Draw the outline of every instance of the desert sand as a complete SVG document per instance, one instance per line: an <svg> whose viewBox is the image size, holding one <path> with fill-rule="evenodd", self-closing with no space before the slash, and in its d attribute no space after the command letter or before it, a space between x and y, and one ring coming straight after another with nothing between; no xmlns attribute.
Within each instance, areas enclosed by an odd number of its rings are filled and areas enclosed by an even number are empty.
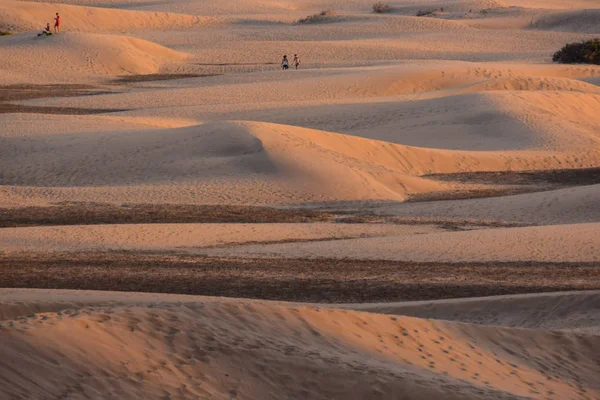
<svg viewBox="0 0 600 400"><path fill-rule="evenodd" d="M597 398L599 392L597 356L600 343L588 318L598 323L598 292L545 295L533 314L514 306L537 302L539 297L506 297L470 300L465 304L449 301L416 305L372 306L371 310L384 311L388 315L354 310L352 305L340 309L281 303L187 296L26 290L2 290L1 329L3 395L13 398L97 397L112 398L357 398L435 398L464 399ZM433 314L445 321L404 316L403 307L410 307L410 314ZM526 319L528 329L518 328L521 319ZM541 326L553 327L553 331L537 330ZM452 309L464 311L453 318ZM469 318L478 323L455 322Z"/></svg>
<svg viewBox="0 0 600 400"><path fill-rule="evenodd" d="M244 0L234 1L0 0L0 43L0 398L5 399L584 399L600 399L600 66L552 64L552 54L566 44L600 36L600 2L591 0L390 0L388 13L373 13L373 0ZM37 36L58 11L62 19L60 34ZM282 54L301 56L300 69L280 70ZM297 21L316 14L310 23Z"/></svg>

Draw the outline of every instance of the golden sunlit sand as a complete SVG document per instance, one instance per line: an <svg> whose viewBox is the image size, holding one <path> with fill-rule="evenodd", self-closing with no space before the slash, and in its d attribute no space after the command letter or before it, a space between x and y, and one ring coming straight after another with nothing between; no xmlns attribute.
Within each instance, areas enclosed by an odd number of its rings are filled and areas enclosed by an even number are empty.
<svg viewBox="0 0 600 400"><path fill-rule="evenodd" d="M600 3L595 0L389 0L375 13L372 0L262 0L216 1L66 0L36 1L0 0L0 398L6 399L598 399L600 391L600 65L552 63L552 55L564 45L600 37ZM60 32L53 32L56 12L61 16ZM302 60L297 71L292 61L296 53ZM285 53L291 69L279 67ZM49 22L51 35L41 33Z"/></svg>

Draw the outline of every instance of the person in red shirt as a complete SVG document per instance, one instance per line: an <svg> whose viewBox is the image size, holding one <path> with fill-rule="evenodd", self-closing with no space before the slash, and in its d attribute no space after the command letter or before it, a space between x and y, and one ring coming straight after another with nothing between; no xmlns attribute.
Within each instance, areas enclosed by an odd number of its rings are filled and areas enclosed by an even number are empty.
<svg viewBox="0 0 600 400"><path fill-rule="evenodd" d="M56 13L56 17L53 19L55 20L54 29L55 33L58 33L60 30L60 18L59 13Z"/></svg>

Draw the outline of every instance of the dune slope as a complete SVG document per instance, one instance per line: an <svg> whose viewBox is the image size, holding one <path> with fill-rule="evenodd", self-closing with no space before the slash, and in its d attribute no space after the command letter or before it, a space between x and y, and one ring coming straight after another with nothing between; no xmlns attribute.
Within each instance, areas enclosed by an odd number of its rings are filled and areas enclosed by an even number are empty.
<svg viewBox="0 0 600 400"><path fill-rule="evenodd" d="M9 0L5 0L0 5L0 29L18 32L41 30L45 26L45 22L54 22L52 19L56 12L62 14L62 22L61 29L71 32L120 32L124 31L129 32L141 29L167 29L188 28L216 21L215 19L169 13L161 13L112 9L51 3L45 3Z"/></svg>
<svg viewBox="0 0 600 400"><path fill-rule="evenodd" d="M46 81L67 79L81 81L82 77L128 74L147 74L159 72L164 64L181 62L186 59L187 55L145 40L123 36L68 32L48 37L38 37L27 34L13 35L0 41L0 55L4 55L0 60L3 74L15 77L21 81L28 80L33 76L37 79ZM23 64L27 65L24 72Z"/></svg>
<svg viewBox="0 0 600 400"><path fill-rule="evenodd" d="M593 356L599 351L600 337L481 326L347 311L230 300L226 301L198 298L193 302L178 303L163 302L146 305L84 307L37 314L2 321L0 326L3 379L2 390L5 396L41 398L64 395L97 398L111 396L195 398L205 396L216 398L281 398L286 396L316 399L336 397L425 399L442 396L449 399L497 399L593 398L599 391L595 377L599 372Z"/></svg>
<svg viewBox="0 0 600 400"><path fill-rule="evenodd" d="M446 187L446 183L418 177L427 173L446 173L477 170L532 169L546 169L564 165L575 167L593 165L598 155L590 154L586 156L526 151L516 152L476 152L439 150L405 146L333 133L282 125L252 122L219 122L168 130L159 129L142 133L138 131L79 135L39 135L31 137L4 137L1 179L0 183L8 187L51 187L77 186L83 192L102 187L104 193L99 200L111 192L123 200L148 186L165 191L175 188L185 191L193 190L202 196L200 202L210 203L223 196L236 203L255 201L272 204L278 193L289 200L357 200L361 199L402 200L409 194L440 190ZM55 157L38 157L50 151Z"/></svg>

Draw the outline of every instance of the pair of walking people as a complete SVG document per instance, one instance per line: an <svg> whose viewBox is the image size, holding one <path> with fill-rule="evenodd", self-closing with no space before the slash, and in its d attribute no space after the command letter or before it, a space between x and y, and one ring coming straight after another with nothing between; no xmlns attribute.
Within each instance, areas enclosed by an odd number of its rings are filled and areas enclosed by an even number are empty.
<svg viewBox="0 0 600 400"><path fill-rule="evenodd" d="M281 65L282 70L287 70L289 67L289 62L287 58L287 55L284 55L283 58ZM298 69L300 64L300 58L296 53L292 62L292 65L294 65L295 69Z"/></svg>

